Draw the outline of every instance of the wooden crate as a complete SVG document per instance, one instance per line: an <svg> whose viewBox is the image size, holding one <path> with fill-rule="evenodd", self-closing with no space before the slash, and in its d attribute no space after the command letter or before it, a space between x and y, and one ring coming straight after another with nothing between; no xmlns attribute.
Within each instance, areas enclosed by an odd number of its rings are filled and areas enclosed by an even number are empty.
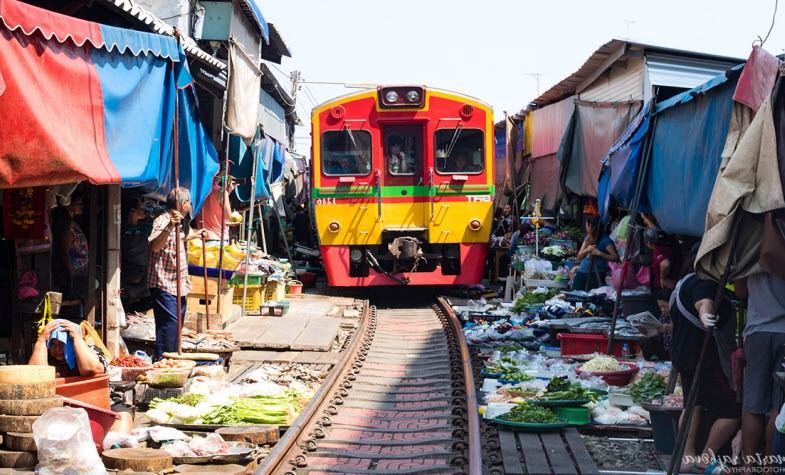
<svg viewBox="0 0 785 475"><path fill-rule="evenodd" d="M208 294L207 302L210 313L225 315L230 315L234 292L234 288L227 288L222 295L222 309L218 309L218 300L217 295L212 295ZM192 291L187 297L187 307L188 311L200 313L204 313L205 309L205 299L204 293L197 293Z"/></svg>
<svg viewBox="0 0 785 475"><path fill-rule="evenodd" d="M192 287L191 292L193 294L203 295L205 287L204 282L204 276L191 275L190 278ZM207 288L207 293L209 296L213 296L217 295L218 283L218 277L208 277ZM223 278L222 285L224 292L228 287L227 280Z"/></svg>

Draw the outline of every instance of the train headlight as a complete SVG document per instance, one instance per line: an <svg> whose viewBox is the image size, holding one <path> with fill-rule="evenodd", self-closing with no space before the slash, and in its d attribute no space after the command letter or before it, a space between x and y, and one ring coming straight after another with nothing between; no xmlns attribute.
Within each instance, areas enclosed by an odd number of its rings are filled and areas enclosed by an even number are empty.
<svg viewBox="0 0 785 475"><path fill-rule="evenodd" d="M363 256L363 254L361 250L356 248L351 250L350 255L350 260L353 262L358 263L362 260Z"/></svg>
<svg viewBox="0 0 785 475"><path fill-rule="evenodd" d="M418 103L420 99L420 96L418 92L414 90L411 90L407 92L406 97L407 101L411 103Z"/></svg>
<svg viewBox="0 0 785 475"><path fill-rule="evenodd" d="M474 219L470 221L469 226L471 230L476 231L480 230L482 226L482 222L478 219Z"/></svg>
<svg viewBox="0 0 785 475"><path fill-rule="evenodd" d="M399 97L397 92L393 90L392 90L385 92L385 99L387 103L393 104L397 102Z"/></svg>
<svg viewBox="0 0 785 475"><path fill-rule="evenodd" d="M331 232L335 233L339 231L340 229L340 225L338 222L334 221L329 223L328 228Z"/></svg>

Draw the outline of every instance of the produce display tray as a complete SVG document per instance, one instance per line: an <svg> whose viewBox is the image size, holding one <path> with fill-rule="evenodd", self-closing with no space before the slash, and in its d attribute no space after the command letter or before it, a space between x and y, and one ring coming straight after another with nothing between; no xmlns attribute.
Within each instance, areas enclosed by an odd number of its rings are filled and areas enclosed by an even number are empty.
<svg viewBox="0 0 785 475"><path fill-rule="evenodd" d="M492 421L497 424L514 430L532 432L540 432L561 430L569 425L566 422L550 423L528 423L511 421L503 419L500 417L496 417Z"/></svg>
<svg viewBox="0 0 785 475"><path fill-rule="evenodd" d="M541 400L533 399L529 401L532 404L544 407L553 407L576 406L582 406L592 401L588 399L560 400Z"/></svg>

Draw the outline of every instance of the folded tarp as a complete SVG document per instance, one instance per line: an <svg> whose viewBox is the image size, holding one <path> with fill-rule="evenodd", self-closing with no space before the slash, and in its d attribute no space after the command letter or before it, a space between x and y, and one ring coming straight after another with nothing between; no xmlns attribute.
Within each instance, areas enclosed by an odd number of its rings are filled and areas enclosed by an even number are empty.
<svg viewBox="0 0 785 475"><path fill-rule="evenodd" d="M575 195L587 197L597 197L599 175L602 167L602 161L611 146L635 117L641 107L640 101L614 103L576 101L574 112L561 142L557 156L561 165L561 183L564 190Z"/></svg>
<svg viewBox="0 0 785 475"><path fill-rule="evenodd" d="M651 101L644 106L622 134L612 146L603 162L603 166L598 185L598 205L602 221L606 223L609 219L611 206L626 209L632 208L641 159L644 152L645 140L648 135L650 127ZM639 203L639 211L645 211L645 203Z"/></svg>
<svg viewBox="0 0 785 475"><path fill-rule="evenodd" d="M719 169L733 108L732 98L741 69L740 65L716 77L702 85L657 104L655 111L655 120L649 169L644 191L647 204L662 229L667 233L694 236L702 236L707 207Z"/></svg>

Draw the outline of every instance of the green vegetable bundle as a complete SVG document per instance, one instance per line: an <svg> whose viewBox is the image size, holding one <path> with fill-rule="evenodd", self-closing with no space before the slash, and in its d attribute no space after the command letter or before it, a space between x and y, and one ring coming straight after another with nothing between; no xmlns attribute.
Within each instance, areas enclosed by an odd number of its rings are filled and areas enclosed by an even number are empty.
<svg viewBox="0 0 785 475"><path fill-rule="evenodd" d="M553 412L549 409L542 407L525 403L520 403L509 412L499 417L513 422L532 423L556 423L560 422Z"/></svg>
<svg viewBox="0 0 785 475"><path fill-rule="evenodd" d="M204 416L202 421L206 424L233 425L254 424L286 425L292 422L301 408L300 401L293 397L292 392L279 396L259 396L236 399L232 404L221 407Z"/></svg>
<svg viewBox="0 0 785 475"><path fill-rule="evenodd" d="M654 372L648 372L641 379L629 388L629 392L632 396L635 402L640 403L649 402L656 398L664 395L666 391L666 381L664 377Z"/></svg>
<svg viewBox="0 0 785 475"><path fill-rule="evenodd" d="M570 383L566 377L553 377L546 388L546 393L539 398L541 400L555 401L572 400L585 400L596 401L598 396L596 392L583 388L579 382Z"/></svg>

